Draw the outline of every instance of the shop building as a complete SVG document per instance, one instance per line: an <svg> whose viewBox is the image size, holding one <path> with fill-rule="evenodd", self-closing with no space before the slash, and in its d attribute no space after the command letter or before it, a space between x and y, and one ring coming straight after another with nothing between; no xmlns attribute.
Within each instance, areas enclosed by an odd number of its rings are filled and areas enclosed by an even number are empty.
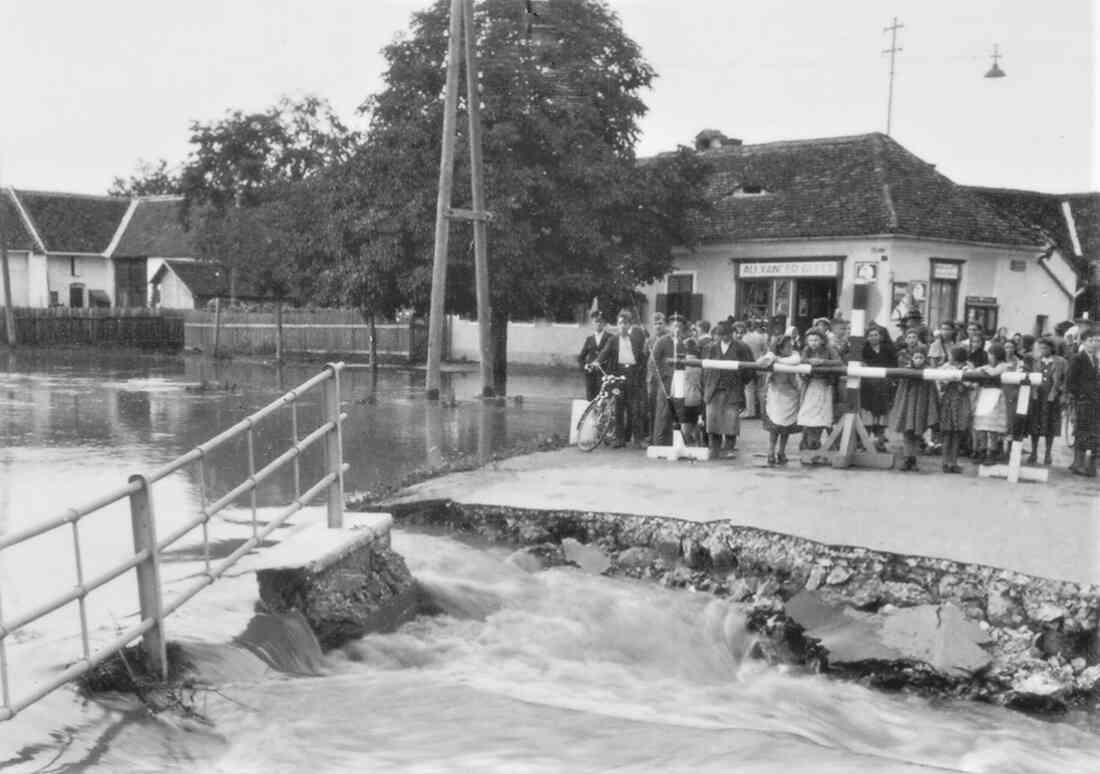
<svg viewBox="0 0 1100 774"><path fill-rule="evenodd" d="M929 324L975 319L991 330L1002 326L1023 332L1048 332L1057 322L1072 317L1083 265L1040 225L1007 212L978 191L960 186L883 134L747 145L714 131L701 133L695 146L713 165L708 187L715 208L698 224L702 242L693 249L677 249L672 273L645 288L647 312L679 312L695 319L754 318L777 319L805 330L815 317L850 316L853 283L858 279L872 286L869 317L886 326L915 308Z"/></svg>

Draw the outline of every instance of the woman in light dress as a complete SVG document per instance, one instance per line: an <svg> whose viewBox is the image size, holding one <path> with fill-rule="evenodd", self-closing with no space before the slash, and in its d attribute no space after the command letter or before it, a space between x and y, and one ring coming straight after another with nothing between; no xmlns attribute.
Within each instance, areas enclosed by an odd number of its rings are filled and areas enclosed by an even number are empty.
<svg viewBox="0 0 1100 774"><path fill-rule="evenodd" d="M811 376L805 380L797 420L797 424L803 428L805 448L812 450L820 449L821 433L832 424L834 419L833 405L835 377L829 376ZM841 365L842 361L834 350L828 346L820 332L811 328L805 335L806 346L802 354L802 361L811 365Z"/></svg>
<svg viewBox="0 0 1100 774"><path fill-rule="evenodd" d="M773 371L767 374L765 392L764 409L762 413L763 425L769 433L769 448L767 461L769 465L785 464L788 460L786 456L786 447L790 435L800 431L798 424L801 391L799 375L788 373L778 373ZM772 350L761 356L756 362L767 365L778 363L786 365L798 365L802 357L794 350L792 337L785 335L775 341Z"/></svg>

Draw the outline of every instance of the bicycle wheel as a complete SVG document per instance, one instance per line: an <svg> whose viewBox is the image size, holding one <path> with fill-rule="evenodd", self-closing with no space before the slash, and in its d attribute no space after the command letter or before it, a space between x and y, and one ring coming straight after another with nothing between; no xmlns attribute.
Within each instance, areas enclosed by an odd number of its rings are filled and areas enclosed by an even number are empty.
<svg viewBox="0 0 1100 774"><path fill-rule="evenodd" d="M605 439L607 431L607 417L611 415L611 427L614 423L612 412L608 411L608 404L605 398L598 398L589 403L578 421L577 428L577 447L584 452L589 452L598 447Z"/></svg>

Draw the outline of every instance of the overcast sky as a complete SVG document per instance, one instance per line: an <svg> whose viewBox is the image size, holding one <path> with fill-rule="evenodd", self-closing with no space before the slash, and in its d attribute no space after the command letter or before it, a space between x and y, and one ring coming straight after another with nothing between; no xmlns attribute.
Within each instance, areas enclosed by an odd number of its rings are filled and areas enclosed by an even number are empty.
<svg viewBox="0 0 1100 774"><path fill-rule="evenodd" d="M1096 190L1100 185L1096 142L1097 5L1091 0L893 0L612 0L626 29L661 75L650 93L639 154L650 154L689 142L701 128L717 128L748 143L884 131L886 116L889 35L882 31L896 15L905 26L899 34L893 137L958 182L1054 191ZM285 94L326 96L346 118L379 85L383 62L379 51L427 0L190 0L181 4L137 0L1 0L0 13L0 181L20 187L103 193L114 176L129 174L140 159L184 160L190 120L214 120L231 108L261 110ZM984 79L994 44L1000 44L1006 79Z"/></svg>

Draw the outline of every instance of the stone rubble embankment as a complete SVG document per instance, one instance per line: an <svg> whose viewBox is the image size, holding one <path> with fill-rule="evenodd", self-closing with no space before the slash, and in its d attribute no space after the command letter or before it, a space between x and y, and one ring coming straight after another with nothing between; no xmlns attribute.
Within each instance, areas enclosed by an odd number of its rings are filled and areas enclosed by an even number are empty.
<svg viewBox="0 0 1100 774"><path fill-rule="evenodd" d="M476 505L443 499L387 504L399 524L445 527L521 548L509 561L531 572L554 565L573 565L590 572L636 578L723 597L745 606L749 629L759 635L754 655L776 663L794 664L886 689L983 700L1031 711L1055 713L1071 708L1094 709L1100 701L1100 587L1046 579L989 566L822 543L720 520L702 523L652 516Z"/></svg>

